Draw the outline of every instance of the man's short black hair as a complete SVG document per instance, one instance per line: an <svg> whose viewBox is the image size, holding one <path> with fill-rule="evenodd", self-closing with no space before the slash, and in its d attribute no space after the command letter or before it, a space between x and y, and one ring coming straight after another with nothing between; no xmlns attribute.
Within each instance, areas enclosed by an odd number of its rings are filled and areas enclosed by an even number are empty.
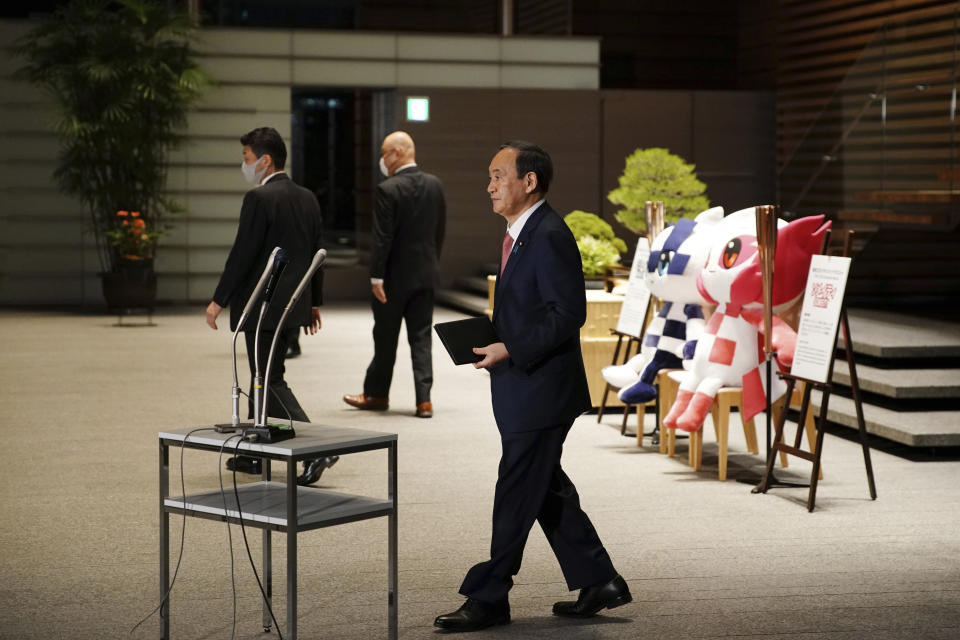
<svg viewBox="0 0 960 640"><path fill-rule="evenodd" d="M537 188L535 193L546 194L553 176L553 170L552 161L548 153L535 144L521 140L512 140L501 145L500 150L507 148L512 148L517 150L516 164L517 176L521 178L530 172L536 173L537 181Z"/></svg>
<svg viewBox="0 0 960 640"><path fill-rule="evenodd" d="M258 159L265 154L270 154L275 169L280 170L284 169L287 153L285 144L279 133L273 127L261 127L253 130L239 138L242 145L249 146Z"/></svg>

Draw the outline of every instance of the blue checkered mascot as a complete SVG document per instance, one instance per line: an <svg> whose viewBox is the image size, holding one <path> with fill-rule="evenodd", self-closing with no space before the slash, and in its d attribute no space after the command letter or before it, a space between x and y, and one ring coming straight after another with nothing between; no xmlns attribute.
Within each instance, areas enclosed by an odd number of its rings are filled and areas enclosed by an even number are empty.
<svg viewBox="0 0 960 640"><path fill-rule="evenodd" d="M653 241L644 277L647 288L664 304L647 327L640 352L623 365L605 367L601 372L605 381L620 389L617 397L626 404L642 404L652 400L658 395L654 382L659 371L682 368L693 356L697 339L704 329L704 318L701 305L707 303L697 288L697 279L705 265L711 242L713 227L723 219L723 207L714 207L699 214L694 220L682 218L662 231Z"/></svg>

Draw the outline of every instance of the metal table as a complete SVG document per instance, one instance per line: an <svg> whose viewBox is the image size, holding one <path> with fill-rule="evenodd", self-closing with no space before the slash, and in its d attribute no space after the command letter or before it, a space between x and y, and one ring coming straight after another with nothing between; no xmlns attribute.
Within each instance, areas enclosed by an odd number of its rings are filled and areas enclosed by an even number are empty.
<svg viewBox="0 0 960 640"><path fill-rule="evenodd" d="M227 510L224 509L224 497L219 489L179 497L171 497L169 491L169 446L219 452L228 438L232 438L223 451L233 453L238 437L209 430L198 431L187 437L193 428L159 432L159 457L160 597L165 598L169 588L169 518L172 513L239 524L242 512L243 525L263 529L263 585L268 599L272 598L271 531L286 533L287 591L287 628L284 637L293 640L297 639L297 536L300 532L383 516L388 517L388 639L396 640L398 632L397 589L397 434L295 422L297 437L274 444L241 441L239 451L264 459L261 481L238 486L241 507L238 513L233 487L225 488ZM296 485L297 462L330 455L343 455L376 449L388 449L388 497L384 500L308 487ZM169 598L160 612L161 638L168 640L170 628L170 603ZM286 465L286 482L276 482L271 479L271 460L285 461ZM271 620L265 603L263 610L263 628L269 631Z"/></svg>

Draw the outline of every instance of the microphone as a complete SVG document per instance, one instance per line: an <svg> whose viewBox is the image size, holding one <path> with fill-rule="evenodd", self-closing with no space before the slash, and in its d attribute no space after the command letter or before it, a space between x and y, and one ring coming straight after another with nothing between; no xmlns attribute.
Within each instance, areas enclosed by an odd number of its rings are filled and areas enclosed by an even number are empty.
<svg viewBox="0 0 960 640"><path fill-rule="evenodd" d="M261 412L261 406L265 398L259 348L262 323L269 307L278 282L289 261L287 253L279 246L275 251L274 259L272 263L270 272L264 287L258 321L254 336L254 377L253 384L254 424L258 425L257 418Z"/></svg>
<svg viewBox="0 0 960 640"><path fill-rule="evenodd" d="M238 330L248 315L252 310L257 300L264 289L271 274L277 260L277 255L283 251L280 246L274 248L270 255L262 273L256 285L243 310L241 321L238 325Z"/></svg>
<svg viewBox="0 0 960 640"><path fill-rule="evenodd" d="M237 338L252 310L265 287L269 278L273 272L278 260L278 255L283 253L282 247L276 246L268 258L261 275L243 310L232 337L233 386L231 395L232 415L231 423L215 425L218 432L232 432L239 428L240 424L239 417L239 402L240 392L236 362L236 344Z"/></svg>
<svg viewBox="0 0 960 640"><path fill-rule="evenodd" d="M264 388L269 388L269 379L278 336L282 330L288 314L300 297L312 277L325 261L327 254L326 249L319 249L315 254L312 261L284 309L275 331L268 357ZM269 393L265 393L263 399L262 407L254 407L261 410L260 414L255 413L255 427L266 427L267 413L267 408Z"/></svg>
<svg viewBox="0 0 960 640"><path fill-rule="evenodd" d="M314 256L312 261L303 277L293 293L285 309L291 309L295 304L308 284L311 278L324 263L327 256L326 249L319 249Z"/></svg>
<svg viewBox="0 0 960 640"><path fill-rule="evenodd" d="M289 262L289 258L284 250L278 247L275 251L271 270L263 292L263 301L265 305L270 303L281 275Z"/></svg>

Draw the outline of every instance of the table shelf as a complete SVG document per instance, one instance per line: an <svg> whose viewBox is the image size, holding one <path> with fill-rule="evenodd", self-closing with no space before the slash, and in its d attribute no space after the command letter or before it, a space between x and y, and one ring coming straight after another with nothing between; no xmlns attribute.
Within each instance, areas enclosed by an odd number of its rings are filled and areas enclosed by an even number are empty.
<svg viewBox="0 0 960 640"><path fill-rule="evenodd" d="M177 497L164 499L164 506L168 511L180 513L185 507L189 515L238 522L242 513L244 525L283 531L287 529L287 484L279 482L261 481L239 486L236 490L240 497L240 512L238 512L236 498L232 487L199 493L188 495L185 500ZM307 487L297 487L297 529L303 531L389 515L394 507L392 501ZM225 512L224 499L227 507Z"/></svg>

